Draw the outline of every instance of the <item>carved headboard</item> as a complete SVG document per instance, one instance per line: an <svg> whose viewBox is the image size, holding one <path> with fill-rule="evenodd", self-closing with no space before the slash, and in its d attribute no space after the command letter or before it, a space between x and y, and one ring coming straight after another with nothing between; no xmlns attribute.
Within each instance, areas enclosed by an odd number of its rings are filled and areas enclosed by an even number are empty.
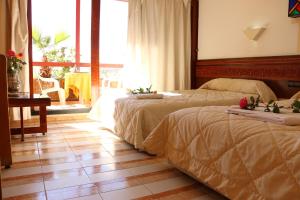
<svg viewBox="0 0 300 200"><path fill-rule="evenodd" d="M271 87L272 90L276 93L277 97L282 98L289 98L298 91L300 90L300 55L293 56L282 56L262 57L240 58L220 59L198 60L195 67L195 71L194 75L195 85L191 86L194 88L197 88L205 82L211 79L216 78L235 78L252 79L261 80Z"/></svg>

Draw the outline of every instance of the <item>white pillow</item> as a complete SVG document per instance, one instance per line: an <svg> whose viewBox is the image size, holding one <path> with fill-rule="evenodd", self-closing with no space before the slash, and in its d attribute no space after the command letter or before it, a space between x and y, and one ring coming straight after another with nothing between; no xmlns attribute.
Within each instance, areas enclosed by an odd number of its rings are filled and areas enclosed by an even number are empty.
<svg viewBox="0 0 300 200"><path fill-rule="evenodd" d="M230 91L243 93L248 94L255 94L260 95L262 101L264 102L268 102L271 100L277 100L277 98L273 91L263 82L258 80L237 79L225 78L218 78L209 81L203 84L200 88L203 89L207 89L223 91Z"/></svg>

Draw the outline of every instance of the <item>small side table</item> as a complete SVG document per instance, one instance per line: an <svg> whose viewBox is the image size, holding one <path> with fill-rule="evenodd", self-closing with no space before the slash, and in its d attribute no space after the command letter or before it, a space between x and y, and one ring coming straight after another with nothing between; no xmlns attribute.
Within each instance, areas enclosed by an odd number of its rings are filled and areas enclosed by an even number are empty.
<svg viewBox="0 0 300 200"><path fill-rule="evenodd" d="M11 134L14 135L21 134L21 141L24 141L24 134L39 133L43 133L44 135L47 131L47 121L46 114L47 116L46 106L50 106L51 102L50 98L30 97L30 95L26 93L25 94L21 94L18 96L13 97L9 97L9 107L19 107L20 109L20 119L21 127L19 128L11 128ZM40 127L28 127L24 128L23 115L23 107L32 107L35 106L39 106L40 123Z"/></svg>

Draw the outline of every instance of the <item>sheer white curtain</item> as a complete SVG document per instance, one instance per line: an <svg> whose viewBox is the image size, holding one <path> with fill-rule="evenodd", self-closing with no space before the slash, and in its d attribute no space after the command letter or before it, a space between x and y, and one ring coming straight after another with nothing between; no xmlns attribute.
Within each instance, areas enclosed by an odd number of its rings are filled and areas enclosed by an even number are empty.
<svg viewBox="0 0 300 200"><path fill-rule="evenodd" d="M128 0L129 9L128 16L128 59L124 69L124 86L128 88L145 87L151 84L153 89L158 91L182 89L190 89L190 83L190 15L191 9L190 0Z"/></svg>
<svg viewBox="0 0 300 200"><path fill-rule="evenodd" d="M19 53L23 53L26 63L28 63L28 34L27 11L27 0L0 0L0 11L1 23L0 40L2 44L0 46L0 53L6 54L7 50L11 49ZM22 84L22 91L29 92L29 66L28 64L23 67L20 76ZM12 109L12 119L19 119L19 109ZM24 119L30 118L30 108L26 108L24 111Z"/></svg>

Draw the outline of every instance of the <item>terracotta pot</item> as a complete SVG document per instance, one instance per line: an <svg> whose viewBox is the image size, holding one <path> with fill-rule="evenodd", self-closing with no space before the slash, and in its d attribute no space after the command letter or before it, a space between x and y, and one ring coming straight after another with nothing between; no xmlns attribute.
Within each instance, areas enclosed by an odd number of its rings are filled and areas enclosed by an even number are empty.
<svg viewBox="0 0 300 200"><path fill-rule="evenodd" d="M51 67L46 66L42 66L44 67L41 67L40 72L40 76L46 78L50 78L52 75L52 71Z"/></svg>

